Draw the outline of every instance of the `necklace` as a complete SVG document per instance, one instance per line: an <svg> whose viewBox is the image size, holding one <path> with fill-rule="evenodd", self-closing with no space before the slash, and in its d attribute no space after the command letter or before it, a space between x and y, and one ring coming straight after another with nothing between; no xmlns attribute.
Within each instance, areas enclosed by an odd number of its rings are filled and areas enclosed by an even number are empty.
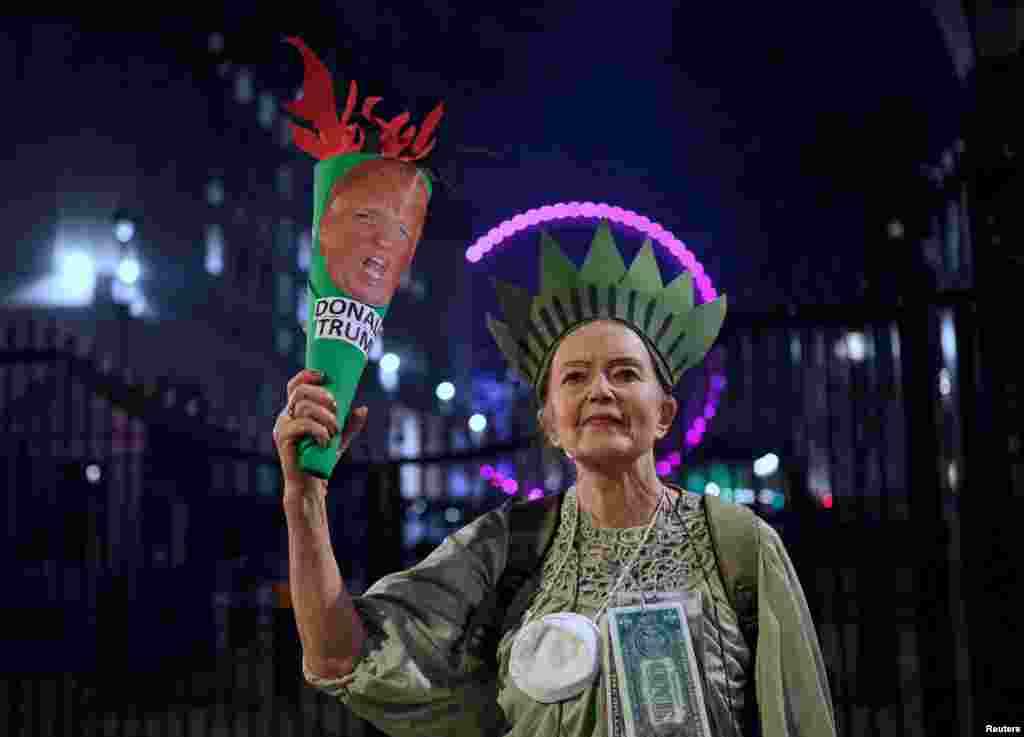
<svg viewBox="0 0 1024 737"><path fill-rule="evenodd" d="M572 612L559 612L547 615L534 622L530 622L531 612L514 639L510 654L509 673L519 689L535 700L544 703L553 703L574 697L587 688L596 678L600 669L600 635L598 623L615 593L637 561L656 521L665 493L663 489L645 532L628 565L623 568L600 610L594 619ZM574 547L576 530L580 517L579 498L575 497L576 513L570 533L570 548ZM553 577L556 581L569 557L567 553Z"/></svg>

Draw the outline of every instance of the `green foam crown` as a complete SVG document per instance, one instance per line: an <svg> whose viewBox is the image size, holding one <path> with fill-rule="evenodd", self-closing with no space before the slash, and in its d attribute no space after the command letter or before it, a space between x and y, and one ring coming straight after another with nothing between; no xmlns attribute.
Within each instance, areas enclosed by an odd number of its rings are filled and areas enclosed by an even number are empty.
<svg viewBox="0 0 1024 737"><path fill-rule="evenodd" d="M650 239L646 240L628 270L616 245L607 221L601 220L582 267L577 270L548 232L541 232L540 294L532 298L523 288L493 279L505 323L487 315L487 325L510 367L514 368L541 396L544 377L559 340L579 325L597 319L614 319L627 323L639 333L654 355L657 373L666 386L674 387L685 371L700 363L719 334L727 309L725 294L706 304L694 305L691 273L685 271L666 286L662 280Z"/></svg>

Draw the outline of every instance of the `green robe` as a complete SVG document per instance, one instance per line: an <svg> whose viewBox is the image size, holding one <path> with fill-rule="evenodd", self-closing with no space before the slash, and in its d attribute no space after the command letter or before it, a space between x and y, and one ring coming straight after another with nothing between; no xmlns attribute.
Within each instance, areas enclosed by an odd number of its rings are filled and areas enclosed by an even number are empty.
<svg viewBox="0 0 1024 737"><path fill-rule="evenodd" d="M355 713L394 737L410 735L606 737L604 674L580 695L556 704L540 704L521 692L508 675L508 655L516 630L507 633L498 646L498 674L487 667L477 639L465 632L466 622L499 580L507 559L509 535L507 514L501 509L487 513L449 537L422 562L408 570L386 576L353 601L369 633L353 673L338 679L322 679L303 667L307 683L345 703ZM717 568L699 495L683 492L665 509L622 591L684 592L701 597L687 618L695 645L712 732L717 737L751 737L749 678L753 677L763 737L834 737L835 731L831 700L822 657L802 589L781 540L770 526L759 520L758 635L754 660L727 599ZM557 611L573 611L593 617L605 602L610 585L641 540L645 528L595 529L586 511L578 515L574 487L564 495L559 528L543 565L542 587L530 603L530 620Z"/></svg>

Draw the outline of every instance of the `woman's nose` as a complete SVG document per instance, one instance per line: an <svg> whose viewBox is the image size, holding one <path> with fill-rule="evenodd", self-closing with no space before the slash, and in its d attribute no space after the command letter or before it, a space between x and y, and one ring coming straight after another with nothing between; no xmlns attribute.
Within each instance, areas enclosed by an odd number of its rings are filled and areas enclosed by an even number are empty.
<svg viewBox="0 0 1024 737"><path fill-rule="evenodd" d="M604 375L599 373L589 386L588 396L592 398L599 397L606 397L611 395L611 388L610 383Z"/></svg>

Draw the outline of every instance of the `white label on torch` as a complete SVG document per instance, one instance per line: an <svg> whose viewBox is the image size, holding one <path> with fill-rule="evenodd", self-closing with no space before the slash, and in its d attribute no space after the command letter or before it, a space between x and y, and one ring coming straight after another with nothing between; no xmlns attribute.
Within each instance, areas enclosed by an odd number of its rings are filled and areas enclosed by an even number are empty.
<svg viewBox="0 0 1024 737"><path fill-rule="evenodd" d="M313 331L314 339L324 339L344 341L358 348L366 358L373 341L380 335L382 328L382 319L372 307L351 298L332 297L315 300L315 309L313 323Z"/></svg>

